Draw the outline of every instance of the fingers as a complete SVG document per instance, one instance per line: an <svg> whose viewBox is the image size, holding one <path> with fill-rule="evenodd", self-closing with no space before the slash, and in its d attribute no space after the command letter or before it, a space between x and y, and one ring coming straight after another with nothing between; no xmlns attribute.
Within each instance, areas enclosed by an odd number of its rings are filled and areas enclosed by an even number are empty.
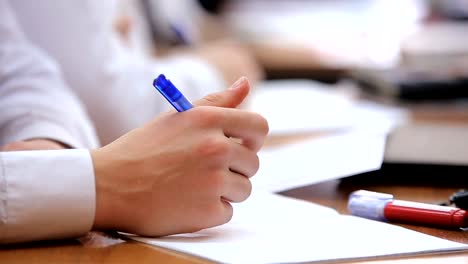
<svg viewBox="0 0 468 264"><path fill-rule="evenodd" d="M222 198L221 197L220 208L221 213L218 219L218 223L216 223L216 225L220 225L228 222L232 219L233 213L233 208L229 201L227 201Z"/></svg>
<svg viewBox="0 0 468 264"><path fill-rule="evenodd" d="M245 146L233 140L230 140L231 150L232 148L232 154L229 166L229 169L234 172L242 175L249 178L253 176L258 171L259 165L259 159L256 153L249 149Z"/></svg>
<svg viewBox="0 0 468 264"><path fill-rule="evenodd" d="M250 180L246 177L239 174L231 171L226 171L227 174L225 180L225 187L222 193L222 199L232 202L241 202L247 199L250 195L252 190L252 186Z"/></svg>
<svg viewBox="0 0 468 264"><path fill-rule="evenodd" d="M258 114L238 109L214 107L203 107L198 107L184 113L186 117L196 123L204 129L213 129L220 130L224 136L239 139L242 144L257 153L262 146L269 129L268 124L265 118Z"/></svg>
<svg viewBox="0 0 468 264"><path fill-rule="evenodd" d="M225 109L224 117L220 120L223 131L225 136L229 137L238 138L242 140L242 144L254 151L258 152L263 145L264 141L269 129L266 119L259 115L254 113L238 110L229 109Z"/></svg>
<svg viewBox="0 0 468 264"><path fill-rule="evenodd" d="M210 94L199 100L193 103L194 106L212 106L230 108L234 108L241 104L248 94L250 90L250 83L246 77L241 77L238 81L233 84L230 88L221 92L215 93Z"/></svg>

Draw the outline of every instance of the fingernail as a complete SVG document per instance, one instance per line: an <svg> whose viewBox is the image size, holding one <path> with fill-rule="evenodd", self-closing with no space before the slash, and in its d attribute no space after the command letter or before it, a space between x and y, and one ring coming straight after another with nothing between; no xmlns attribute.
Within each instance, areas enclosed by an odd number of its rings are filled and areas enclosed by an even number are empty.
<svg viewBox="0 0 468 264"><path fill-rule="evenodd" d="M246 77L242 77L239 79L232 85L231 86L229 89L230 90L234 90L240 88L247 80L247 78Z"/></svg>

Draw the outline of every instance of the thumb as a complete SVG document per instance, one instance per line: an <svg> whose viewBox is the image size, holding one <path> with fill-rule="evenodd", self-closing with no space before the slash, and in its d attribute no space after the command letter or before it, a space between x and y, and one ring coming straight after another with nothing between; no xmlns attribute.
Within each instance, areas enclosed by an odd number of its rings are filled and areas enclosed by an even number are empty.
<svg viewBox="0 0 468 264"><path fill-rule="evenodd" d="M194 102L194 106L214 106L219 107L234 108L241 104L248 94L250 90L250 83L246 77L242 77L234 83L230 88L221 92L213 93L206 96L201 99Z"/></svg>

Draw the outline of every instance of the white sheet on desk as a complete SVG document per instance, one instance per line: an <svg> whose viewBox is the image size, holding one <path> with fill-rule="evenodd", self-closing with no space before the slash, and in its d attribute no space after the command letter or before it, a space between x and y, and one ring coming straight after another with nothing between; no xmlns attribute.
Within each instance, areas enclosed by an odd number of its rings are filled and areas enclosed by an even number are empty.
<svg viewBox="0 0 468 264"><path fill-rule="evenodd" d="M409 121L409 111L402 108L384 105L374 102L361 100L363 101L358 101L350 111L349 115L352 120L353 126L352 124L351 130L355 132L357 131L361 131L369 133L379 133L386 134L392 131L393 128L405 124Z"/></svg>
<svg viewBox="0 0 468 264"><path fill-rule="evenodd" d="M345 88L350 88L348 84L329 85L307 80L285 80L283 81L269 81L259 84L253 91L246 105L247 109L261 114L268 120L270 128L270 135L280 135L316 131L332 131L350 129L360 129L370 131L388 132L393 127L407 120L407 112L397 107L392 107L370 102L353 100L349 92L345 92Z"/></svg>
<svg viewBox="0 0 468 264"><path fill-rule="evenodd" d="M340 129L352 126L352 121L347 114L354 104L353 100L345 94L333 91L333 86L305 80L288 80L286 81L270 81L264 82L256 86L251 95L247 105L247 109L261 114L268 120L270 128L270 134L284 134L311 131L323 131Z"/></svg>
<svg viewBox="0 0 468 264"><path fill-rule="evenodd" d="M385 144L385 135L379 134L357 133L346 133L346 134L331 136L299 142L285 146L262 150L259 154L260 162L260 168L256 175L251 179L254 187L274 192L278 192L293 188L304 186L328 180L335 179L379 169L382 164Z"/></svg>
<svg viewBox="0 0 468 264"><path fill-rule="evenodd" d="M188 253L224 263L280 263L314 261L359 258L377 256L424 253L444 251L467 250L468 246L419 233L393 225L350 216L342 216L332 209L311 203L255 190L251 197L244 203L234 205L234 217L228 224L194 233L171 236L163 238L154 238L130 237L134 239L146 243Z"/></svg>

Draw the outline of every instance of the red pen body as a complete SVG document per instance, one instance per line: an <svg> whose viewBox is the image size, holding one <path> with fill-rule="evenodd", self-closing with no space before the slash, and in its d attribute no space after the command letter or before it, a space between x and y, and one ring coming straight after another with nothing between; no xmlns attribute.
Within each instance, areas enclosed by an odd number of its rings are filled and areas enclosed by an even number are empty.
<svg viewBox="0 0 468 264"><path fill-rule="evenodd" d="M409 223L413 224L433 226L448 228L462 228L468 226L468 215L467 211L457 208L413 202L394 200L387 203L384 208L384 216L388 221L395 222Z"/></svg>
<svg viewBox="0 0 468 264"><path fill-rule="evenodd" d="M384 221L404 223L453 229L464 228L468 227L468 212L458 208L406 201L399 200L395 200L393 195L389 194L373 192L363 190L359 190L351 193L348 203L348 211L353 215L380 221Z"/></svg>

